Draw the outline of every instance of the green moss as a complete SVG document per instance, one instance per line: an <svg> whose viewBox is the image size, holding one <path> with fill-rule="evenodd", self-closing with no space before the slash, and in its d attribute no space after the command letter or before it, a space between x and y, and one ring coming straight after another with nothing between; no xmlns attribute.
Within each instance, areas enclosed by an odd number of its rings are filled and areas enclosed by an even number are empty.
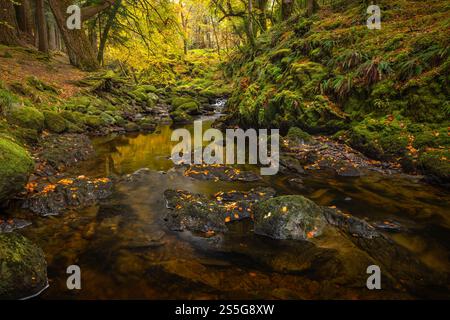
<svg viewBox="0 0 450 320"><path fill-rule="evenodd" d="M434 150L422 153L419 158L419 162L422 169L425 173L430 175L437 179L439 182L446 183L450 183L450 152L448 148L445 150Z"/></svg>
<svg viewBox="0 0 450 320"><path fill-rule="evenodd" d="M128 132L135 132L139 131L140 128L139 127L136 123L130 122L129 122L124 125L124 129Z"/></svg>
<svg viewBox="0 0 450 320"><path fill-rule="evenodd" d="M170 115L172 119L175 123L185 123L193 121L193 118L185 112L181 110L176 110L172 112L171 111Z"/></svg>
<svg viewBox="0 0 450 320"><path fill-rule="evenodd" d="M153 132L156 128L157 125L156 124L154 120L150 118L142 118L138 123L139 127L142 131Z"/></svg>
<svg viewBox="0 0 450 320"><path fill-rule="evenodd" d="M47 267L43 251L21 235L14 233L5 233L0 235L0 299L17 299L29 297L36 294L47 286Z"/></svg>
<svg viewBox="0 0 450 320"><path fill-rule="evenodd" d="M103 123L107 125L112 125L116 124L116 119L114 117L109 114L105 112L102 112L100 115L100 117Z"/></svg>
<svg viewBox="0 0 450 320"><path fill-rule="evenodd" d="M289 141L291 141L295 143L300 143L313 141L311 135L296 127L291 127L293 128L290 128L286 137Z"/></svg>
<svg viewBox="0 0 450 320"><path fill-rule="evenodd" d="M11 110L7 115L7 119L9 123L17 125L21 127L33 129L41 132L44 127L44 115L40 111L35 108L31 107L16 107Z"/></svg>
<svg viewBox="0 0 450 320"><path fill-rule="evenodd" d="M32 76L28 78L27 79L27 84L32 87L35 88L40 91L45 92L49 92L54 94L58 94L59 92L59 90L52 86L42 81L36 77Z"/></svg>
<svg viewBox="0 0 450 320"><path fill-rule="evenodd" d="M310 200L302 196L282 196L258 203L255 207L255 233L278 239L307 240L312 237L308 235L312 232L317 236L321 234L326 225L326 220L323 211L323 209Z"/></svg>
<svg viewBox="0 0 450 320"><path fill-rule="evenodd" d="M10 111L13 105L14 104L19 102L19 99L14 94L7 90L2 88L0 88L0 113L5 114Z"/></svg>
<svg viewBox="0 0 450 320"><path fill-rule="evenodd" d="M196 115L200 114L200 112L199 105L195 102L193 101L182 104L177 109L185 112L190 115Z"/></svg>
<svg viewBox="0 0 450 320"><path fill-rule="evenodd" d="M185 104L192 103L198 104L193 98L189 97L176 97L171 100L171 105L175 108L177 108Z"/></svg>
<svg viewBox="0 0 450 320"><path fill-rule="evenodd" d="M275 62L280 60L283 58L288 56L292 53L291 49L287 48L283 48L271 53L270 58L270 59Z"/></svg>
<svg viewBox="0 0 450 320"><path fill-rule="evenodd" d="M55 133L60 133L64 132L67 128L67 124L65 119L59 114L57 112L49 111L45 111L43 112L45 119L45 124L46 128Z"/></svg>
<svg viewBox="0 0 450 320"><path fill-rule="evenodd" d="M93 129L97 129L105 125L105 123L103 119L99 116L91 115L87 115L83 117L83 122L88 126Z"/></svg>
<svg viewBox="0 0 450 320"><path fill-rule="evenodd" d="M33 161L28 153L25 149L9 139L5 138L0 138L0 202L3 202L21 190L27 182L28 176L33 169L34 165Z"/></svg>

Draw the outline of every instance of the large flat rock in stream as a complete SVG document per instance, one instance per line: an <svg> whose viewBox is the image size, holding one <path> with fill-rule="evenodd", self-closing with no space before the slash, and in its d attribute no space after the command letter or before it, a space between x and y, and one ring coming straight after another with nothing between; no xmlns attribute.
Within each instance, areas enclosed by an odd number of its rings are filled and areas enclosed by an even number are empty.
<svg viewBox="0 0 450 320"><path fill-rule="evenodd" d="M210 180L230 182L254 182L262 180L261 176L251 171L243 171L237 168L221 165L192 165L186 169L184 175L192 178L198 180Z"/></svg>
<svg viewBox="0 0 450 320"><path fill-rule="evenodd" d="M224 192L220 192L211 197L203 195L195 194L182 190L167 190L164 194L167 203L167 207L170 211L166 219L168 224L171 229L181 231L185 230L208 233L223 232L227 231L227 223L244 219L253 218L253 206L260 201L268 200L275 195L275 191L271 188L257 188L246 192L238 191Z"/></svg>

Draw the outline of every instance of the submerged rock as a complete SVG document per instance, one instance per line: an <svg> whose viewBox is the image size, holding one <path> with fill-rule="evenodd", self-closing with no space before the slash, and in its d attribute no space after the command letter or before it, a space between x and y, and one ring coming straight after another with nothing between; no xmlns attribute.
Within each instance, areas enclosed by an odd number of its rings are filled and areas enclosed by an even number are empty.
<svg viewBox="0 0 450 320"><path fill-rule="evenodd" d="M185 176L191 177L198 180L211 180L231 182L237 181L250 182L254 182L259 181L263 178L257 174L253 172L249 171L242 171L236 168L220 165L194 165L185 170Z"/></svg>
<svg viewBox="0 0 450 320"><path fill-rule="evenodd" d="M45 289L48 283L47 278L47 265L43 251L21 235L14 233L2 233L0 237L0 299L19 299L33 296Z"/></svg>
<svg viewBox="0 0 450 320"><path fill-rule="evenodd" d="M2 220L2 218L0 218L0 233L6 233L11 232L18 229L22 229L26 227L31 225L32 223L28 221L18 219L14 219Z"/></svg>
<svg viewBox="0 0 450 320"><path fill-rule="evenodd" d="M65 210L72 209L81 208L94 205L99 201L108 197L112 194L113 184L111 180L107 178L103 178L90 180L85 177L81 176L73 179L63 179L54 184L42 184L44 185L30 184L28 187L31 194L24 202L23 207L28 209L33 212L45 216L62 214Z"/></svg>

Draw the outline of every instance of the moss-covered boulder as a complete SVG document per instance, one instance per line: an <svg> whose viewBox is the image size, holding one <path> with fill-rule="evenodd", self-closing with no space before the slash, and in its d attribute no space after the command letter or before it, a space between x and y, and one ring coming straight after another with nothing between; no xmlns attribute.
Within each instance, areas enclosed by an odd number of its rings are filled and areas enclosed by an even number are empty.
<svg viewBox="0 0 450 320"><path fill-rule="evenodd" d="M152 132L156 129L157 125L153 119L149 118L142 118L138 123L140 130L148 132Z"/></svg>
<svg viewBox="0 0 450 320"><path fill-rule="evenodd" d="M125 131L130 132L136 132L140 130L139 125L135 124L137 123L131 122L127 122L124 126Z"/></svg>
<svg viewBox="0 0 450 320"><path fill-rule="evenodd" d="M307 143L313 141L313 137L304 131L296 127L291 127L293 128L290 128L286 137L288 141L288 142L296 144L303 143Z"/></svg>
<svg viewBox="0 0 450 320"><path fill-rule="evenodd" d="M100 117L104 124L108 125L112 125L116 124L116 119L112 116L109 114L105 112L102 112L100 115Z"/></svg>
<svg viewBox="0 0 450 320"><path fill-rule="evenodd" d="M171 100L171 105L176 109L183 105L187 104L191 104L194 103L198 105L197 101L194 99L190 97L176 97Z"/></svg>
<svg viewBox="0 0 450 320"><path fill-rule="evenodd" d="M45 119L44 116L40 111L35 108L31 107L17 107L9 111L7 115L7 119L9 123L14 124L21 127L32 129L39 131L43 131Z"/></svg>
<svg viewBox="0 0 450 320"><path fill-rule="evenodd" d="M324 209L305 197L301 196L285 196L275 198L259 203L255 208L254 216L255 224L255 233L277 239L304 240L308 240L320 235L327 224L327 221L324 214Z"/></svg>
<svg viewBox="0 0 450 320"><path fill-rule="evenodd" d="M12 108L13 104L18 102L18 99L16 95L5 89L0 88L0 113L5 114Z"/></svg>
<svg viewBox="0 0 450 320"><path fill-rule="evenodd" d="M434 178L441 183L450 184L450 151L446 150L435 150L422 153L419 158L419 162L422 170L427 174Z"/></svg>
<svg viewBox="0 0 450 320"><path fill-rule="evenodd" d="M37 294L45 288L48 282L47 277L47 266L44 254L42 250L24 237L15 233L4 233L0 235L0 299L18 299L30 297Z"/></svg>
<svg viewBox="0 0 450 320"><path fill-rule="evenodd" d="M185 111L181 110L176 110L170 113L170 117L172 118L173 122L178 123L185 123L193 121L193 117L186 113Z"/></svg>
<svg viewBox="0 0 450 320"><path fill-rule="evenodd" d="M43 112L45 119L45 127L52 132L56 133L60 133L64 132L67 128L67 124L65 119L59 114L57 112L51 111L45 111Z"/></svg>
<svg viewBox="0 0 450 320"><path fill-rule="evenodd" d="M6 138L0 138L0 204L12 197L22 189L26 183L29 175L34 167L33 161L26 150L14 142Z"/></svg>
<svg viewBox="0 0 450 320"><path fill-rule="evenodd" d="M83 121L86 125L92 129L97 129L105 125L105 123L102 117L94 115L87 115L83 117Z"/></svg>
<svg viewBox="0 0 450 320"><path fill-rule="evenodd" d="M185 112L190 115L198 115L201 113L199 107L199 105L195 102L188 102L178 107L177 110L180 110Z"/></svg>

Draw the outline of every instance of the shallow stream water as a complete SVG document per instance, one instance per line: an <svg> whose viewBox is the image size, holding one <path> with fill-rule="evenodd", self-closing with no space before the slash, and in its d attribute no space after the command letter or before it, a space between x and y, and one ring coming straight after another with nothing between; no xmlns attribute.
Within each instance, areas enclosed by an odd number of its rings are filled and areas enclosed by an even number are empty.
<svg viewBox="0 0 450 320"><path fill-rule="evenodd" d="M335 206L343 211L373 222L394 221L404 227L405 231L387 234L398 244L406 248L431 269L446 273L450 272L449 254L450 250L450 196L448 191L420 182L418 178L402 175L382 175L376 172L360 177L340 177L318 171L302 177L303 186L297 188L288 183L293 176L277 175L256 183L232 183L192 180L175 169L169 157L174 143L170 142L172 127L163 124L154 134L115 135L93 139L96 157L70 170L70 174L97 177L113 176L122 177L142 168L149 168L152 172L134 184L119 184L113 196L100 205L54 217L32 218L33 225L20 231L43 249L47 257L50 287L41 295L42 299L212 299L222 298L269 299L301 298L305 299L336 298L340 299L397 297L396 293L374 293L364 289L365 283L338 286L316 278L308 274L285 274L274 271L254 257L260 255L276 255L301 249L301 244L291 241L278 241L254 235L249 221L232 224L227 234L209 238L187 232L179 233L168 230L164 221L167 212L163 195L166 189L182 189L197 193L214 194L220 191L248 190L256 186L272 186L280 194L301 194L324 206ZM69 291L66 286L66 268L70 265L80 265L82 272L82 291ZM14 213L28 217L26 212ZM186 125L186 129L193 130L192 125ZM406 291L400 298L410 296ZM212 118L205 123L211 125Z"/></svg>

